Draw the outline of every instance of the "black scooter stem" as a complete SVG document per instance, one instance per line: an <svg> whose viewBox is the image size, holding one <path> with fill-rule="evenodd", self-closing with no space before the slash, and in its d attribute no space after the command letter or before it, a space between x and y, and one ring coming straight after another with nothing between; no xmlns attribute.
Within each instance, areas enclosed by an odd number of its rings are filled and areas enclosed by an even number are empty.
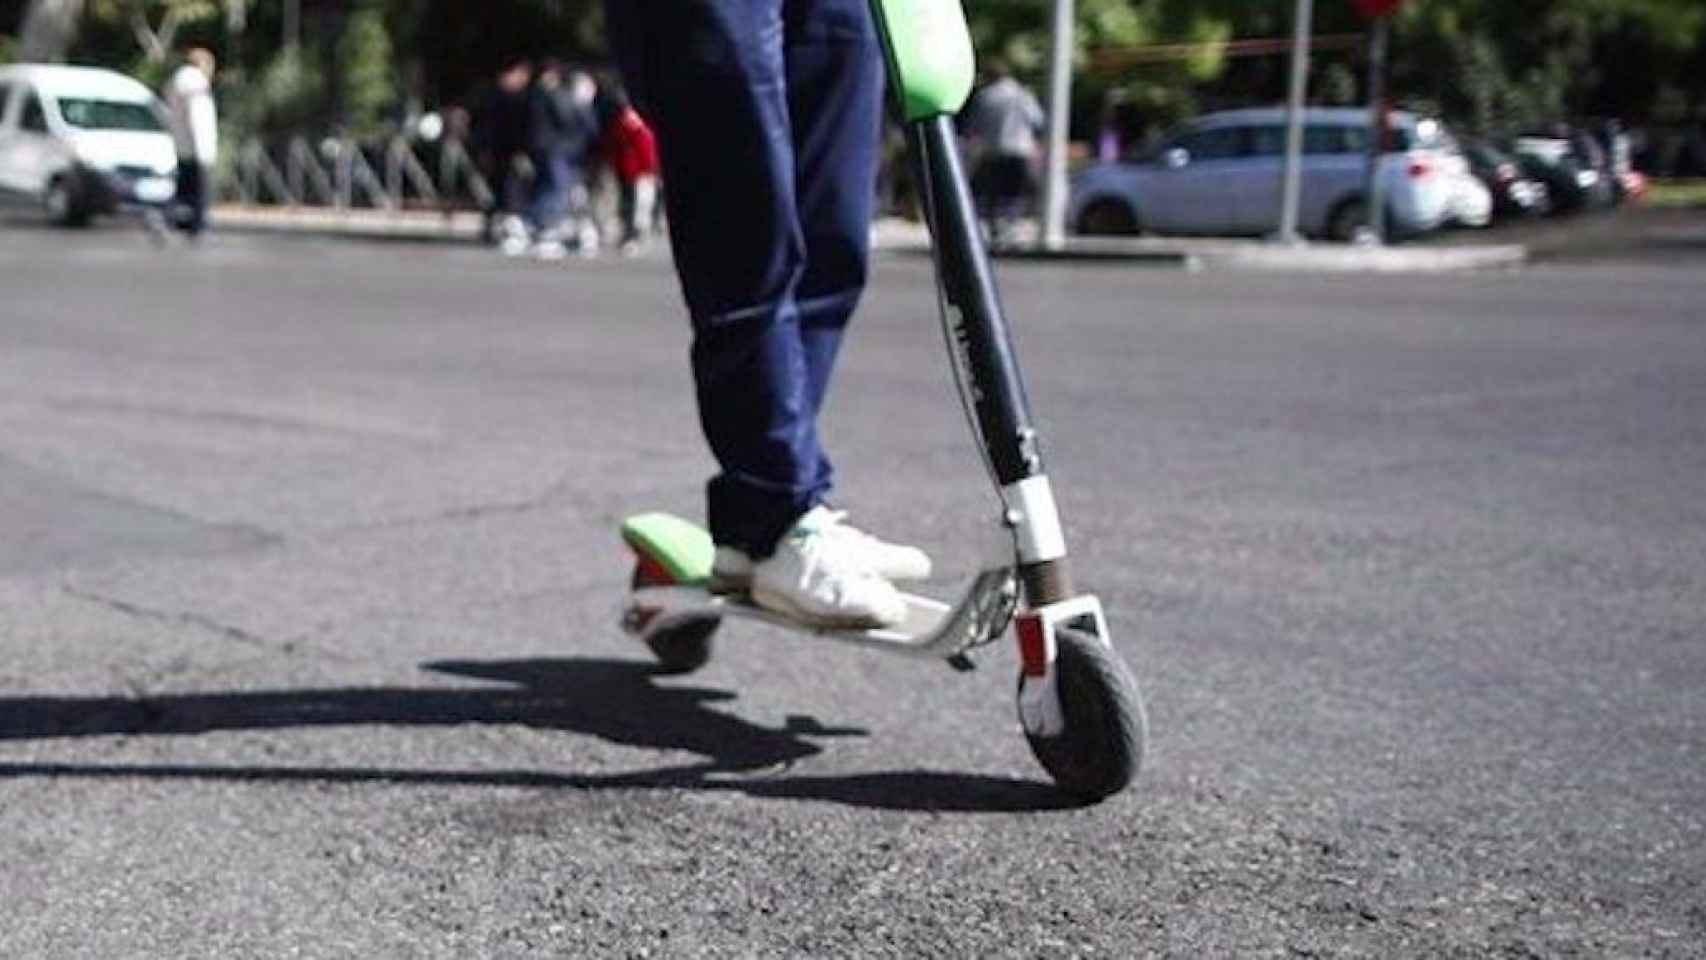
<svg viewBox="0 0 1706 960"><path fill-rule="evenodd" d="M934 245L936 267L948 308L950 349L957 351L965 372L976 425L998 484L1003 490L1046 474L1015 352L960 156L952 118L938 116L908 124L908 133ZM1064 557L1019 565L1020 578L1032 605L1051 603L1074 595Z"/></svg>

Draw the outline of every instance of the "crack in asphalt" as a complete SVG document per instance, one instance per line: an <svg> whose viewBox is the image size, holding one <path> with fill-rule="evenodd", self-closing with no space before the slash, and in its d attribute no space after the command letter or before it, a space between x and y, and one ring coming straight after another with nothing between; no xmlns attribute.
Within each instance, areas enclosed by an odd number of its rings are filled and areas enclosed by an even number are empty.
<svg viewBox="0 0 1706 960"><path fill-rule="evenodd" d="M543 509L573 491L576 477L566 472L535 495L518 500L485 502L455 507L423 515L402 517L334 528L326 531L314 539L331 540L366 533L398 530L444 523L473 521L495 516L520 515Z"/></svg>
<svg viewBox="0 0 1706 960"><path fill-rule="evenodd" d="M66 414L100 414L192 423L222 425L245 429L259 429L291 434L308 435L324 434L366 438L381 437L417 443L428 442L435 438L425 431L411 431L393 424L336 422L325 419L270 412L254 412L186 404L138 402L87 396L65 398L47 398L44 402L49 409Z"/></svg>
<svg viewBox="0 0 1706 960"><path fill-rule="evenodd" d="M273 645L263 637L233 625L221 622L207 615L193 611L174 611L154 609L82 588L69 583L60 585L65 595L94 604L133 618L159 623L190 625L215 634L229 640L256 647L271 649ZM294 641L285 643L287 649Z"/></svg>

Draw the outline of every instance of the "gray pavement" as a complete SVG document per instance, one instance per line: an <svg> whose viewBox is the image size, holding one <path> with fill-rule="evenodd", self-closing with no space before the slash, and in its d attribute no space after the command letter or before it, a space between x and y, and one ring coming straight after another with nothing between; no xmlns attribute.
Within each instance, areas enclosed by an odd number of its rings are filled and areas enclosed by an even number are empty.
<svg viewBox="0 0 1706 960"><path fill-rule="evenodd" d="M659 678L614 625L628 568L614 525L635 509L696 510L707 461L692 412L678 299L663 259L542 265L460 247L312 243L244 234L156 252L129 229L72 234L7 223L0 238L0 957L1061 956L1703 956L1706 919L1706 247L1653 259L1573 260L1457 277L1206 273L1012 261L1001 274L1081 577L1103 599L1150 700L1152 760L1134 789L1094 808L1062 808L1028 753L1013 715L1014 654L1003 647L969 676L741 625L701 674ZM963 575L993 505L947 384L925 261L881 259L827 421L845 504L868 527L917 540Z"/></svg>

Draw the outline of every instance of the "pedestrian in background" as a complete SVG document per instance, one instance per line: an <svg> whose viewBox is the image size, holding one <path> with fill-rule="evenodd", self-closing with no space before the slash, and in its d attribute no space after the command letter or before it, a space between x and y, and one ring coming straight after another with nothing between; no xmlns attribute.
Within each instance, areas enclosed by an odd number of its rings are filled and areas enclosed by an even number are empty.
<svg viewBox="0 0 1706 960"><path fill-rule="evenodd" d="M1040 138L1045 126L1045 115L1036 96L1016 79L1003 61L993 60L988 69L993 79L976 93L964 113L964 128L975 159L971 187L992 243L1004 242L1036 189L1036 172L1040 155Z"/></svg>
<svg viewBox="0 0 1706 960"><path fill-rule="evenodd" d="M592 94L575 76L567 75L562 63L549 59L541 65L529 97L529 153L535 172L532 198L527 217L534 233L533 254L543 259L559 259L568 252L564 236L574 237L582 254L597 253L596 233L590 241L581 229L588 207L584 172L596 139L596 125L591 113Z"/></svg>
<svg viewBox="0 0 1706 960"><path fill-rule="evenodd" d="M187 52L184 64L173 73L166 85L165 98L178 158L176 193L170 223L191 238L199 237L205 228L218 150L217 112L212 89L212 80L216 70L215 57L206 48L196 47Z"/></svg>
<svg viewBox="0 0 1706 960"><path fill-rule="evenodd" d="M526 248L525 228L519 216L526 200L523 179L517 167L517 158L527 151L529 116L529 91L533 73L531 61L523 57L513 57L503 65L492 88L480 101L472 119L472 132L477 166L491 188L491 194L483 210L482 236L486 242L518 245L517 253Z"/></svg>
<svg viewBox="0 0 1706 960"><path fill-rule="evenodd" d="M655 135L619 85L612 80L601 85L599 103L605 118L602 124L606 159L616 179L619 192L619 216L622 233L620 250L625 255L633 255L642 251L652 235L656 218L660 165Z"/></svg>

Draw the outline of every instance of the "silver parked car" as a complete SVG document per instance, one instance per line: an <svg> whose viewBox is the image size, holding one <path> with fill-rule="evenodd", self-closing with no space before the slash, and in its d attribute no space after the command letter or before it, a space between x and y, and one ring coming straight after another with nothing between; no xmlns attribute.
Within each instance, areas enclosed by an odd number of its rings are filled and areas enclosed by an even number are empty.
<svg viewBox="0 0 1706 960"><path fill-rule="evenodd" d="M1263 235L1278 228L1286 134L1286 111L1277 107L1210 113L1187 123L1147 155L1088 167L1074 178L1068 221L1080 234L1154 233L1208 235ZM1358 108L1313 108L1306 110L1299 227L1304 233L1343 241L1351 239L1366 220L1365 179L1370 130L1368 111ZM1401 111L1390 114L1390 145L1380 164L1388 229L1396 237L1435 230L1453 217L1453 197L1460 184L1448 153L1449 142L1439 121Z"/></svg>

